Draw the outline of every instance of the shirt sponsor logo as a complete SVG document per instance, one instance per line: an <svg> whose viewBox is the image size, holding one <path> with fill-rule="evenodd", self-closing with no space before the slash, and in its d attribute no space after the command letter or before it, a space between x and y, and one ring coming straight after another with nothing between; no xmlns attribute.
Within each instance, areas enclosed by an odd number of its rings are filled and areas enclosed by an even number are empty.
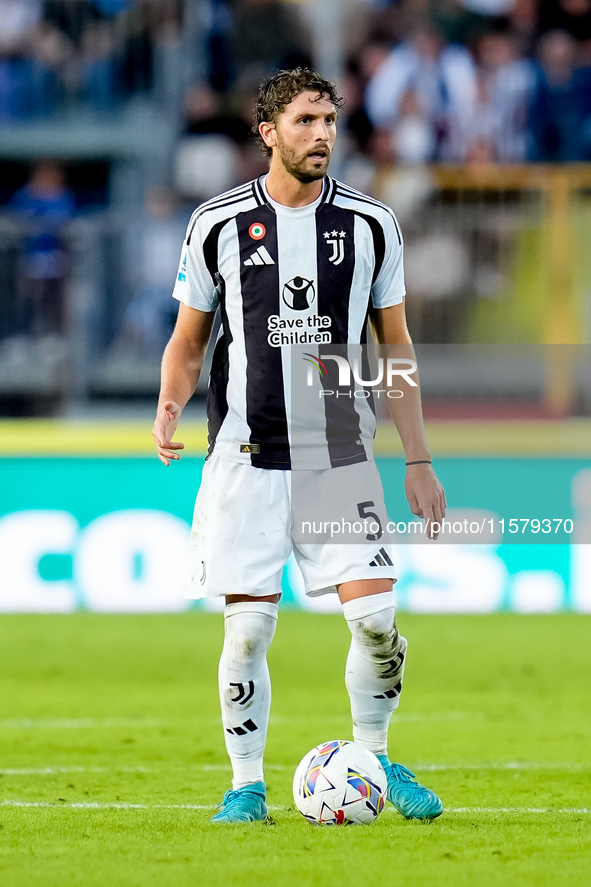
<svg viewBox="0 0 591 887"><path fill-rule="evenodd" d="M315 299L315 289L313 281L297 275L284 285L282 295L284 303L293 310L305 310L311 306Z"/></svg>
<svg viewBox="0 0 591 887"><path fill-rule="evenodd" d="M330 328L332 324L332 317L325 315L312 314L305 317L283 318L278 315L272 315L268 317L267 326L269 333L267 340L272 347L280 347L284 345L309 344L328 344L332 342L332 334Z"/></svg>
<svg viewBox="0 0 591 887"><path fill-rule="evenodd" d="M185 253L182 259L181 266L178 273L178 281L182 282L186 282L187 260L187 254Z"/></svg>

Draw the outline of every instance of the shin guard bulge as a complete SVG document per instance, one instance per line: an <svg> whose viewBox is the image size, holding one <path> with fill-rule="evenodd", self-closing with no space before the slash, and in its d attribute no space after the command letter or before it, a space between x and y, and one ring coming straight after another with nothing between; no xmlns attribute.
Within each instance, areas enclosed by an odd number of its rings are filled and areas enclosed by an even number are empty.
<svg viewBox="0 0 591 887"><path fill-rule="evenodd" d="M277 604L254 600L234 603L225 606L225 639L219 666L219 684L222 718L227 750L233 765L233 789L263 780L263 757L267 731L271 698L271 687L266 655L276 628L278 609Z"/></svg>
<svg viewBox="0 0 591 887"><path fill-rule="evenodd" d="M392 713L398 707L404 669L407 641L399 633L396 626L395 595L393 591L353 599L343 604L343 611L352 635L352 639L346 666L346 685L350 696L354 739L376 754L386 754L388 729Z"/></svg>

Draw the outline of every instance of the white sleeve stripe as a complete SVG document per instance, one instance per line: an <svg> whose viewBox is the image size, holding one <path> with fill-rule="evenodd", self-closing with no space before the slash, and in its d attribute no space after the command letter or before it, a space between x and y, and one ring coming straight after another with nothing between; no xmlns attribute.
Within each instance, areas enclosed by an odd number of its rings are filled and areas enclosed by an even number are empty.
<svg viewBox="0 0 591 887"><path fill-rule="evenodd" d="M387 212L391 216L395 218L393 211L388 205L378 200L349 187L339 182L337 184L337 192L344 196L348 197L352 199L357 199L371 204Z"/></svg>
<svg viewBox="0 0 591 887"><path fill-rule="evenodd" d="M225 209L230 206L235 206L238 204L247 202L253 200L253 194L247 194L243 196L232 200L225 201L213 206L209 206L201 210L194 220L188 231L187 238L187 244L190 243L195 227L197 223L205 214ZM238 210L234 209L227 213L227 219L228 221L237 215Z"/></svg>
<svg viewBox="0 0 591 887"><path fill-rule="evenodd" d="M394 224L400 246L402 243L402 236L395 216L392 210L384 204L362 195L355 192L351 192L343 190L339 182L336 193L336 197L340 197L345 200L355 201L359 203L363 203L381 210L388 213Z"/></svg>
<svg viewBox="0 0 591 887"><path fill-rule="evenodd" d="M220 201L224 201L238 195L243 192L247 193L248 189L252 187L252 182L238 187L208 200L200 204L193 212L189 221L189 225L193 220L203 209L207 208L211 205L217 205Z"/></svg>

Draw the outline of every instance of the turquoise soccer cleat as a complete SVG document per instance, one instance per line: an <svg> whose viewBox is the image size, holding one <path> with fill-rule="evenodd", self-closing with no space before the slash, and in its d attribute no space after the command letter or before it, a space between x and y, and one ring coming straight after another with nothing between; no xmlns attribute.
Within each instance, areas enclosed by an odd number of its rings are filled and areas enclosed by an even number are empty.
<svg viewBox="0 0 591 887"><path fill-rule="evenodd" d="M258 782L237 790L230 790L225 793L221 805L217 805L221 810L212 817L211 822L216 823L236 823L258 821L263 821L267 818L266 789L264 782Z"/></svg>
<svg viewBox="0 0 591 887"><path fill-rule="evenodd" d="M407 819L426 820L431 820L439 816L443 811L443 805L440 799L434 792L417 782L413 773L402 765L397 763L391 763L385 754L377 756L386 774L388 783L387 795L388 799L402 816Z"/></svg>

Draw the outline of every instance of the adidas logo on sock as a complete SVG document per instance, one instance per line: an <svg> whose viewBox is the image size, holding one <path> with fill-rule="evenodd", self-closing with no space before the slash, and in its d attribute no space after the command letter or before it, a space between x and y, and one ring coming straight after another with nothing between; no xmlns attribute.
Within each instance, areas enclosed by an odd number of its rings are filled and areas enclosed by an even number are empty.
<svg viewBox="0 0 591 887"><path fill-rule="evenodd" d="M399 681L393 689L388 690L383 694L378 694L373 696L374 699L383 699L385 698L392 699L401 694L400 693L402 688L402 681Z"/></svg>
<svg viewBox="0 0 591 887"><path fill-rule="evenodd" d="M264 245L261 245L249 258L244 261L244 266L253 266L272 265L276 264L272 257Z"/></svg>
<svg viewBox="0 0 591 887"><path fill-rule="evenodd" d="M237 735L242 736L247 734L247 732L253 732L259 729L257 726L250 718L241 725L233 728L226 728L226 732Z"/></svg>
<svg viewBox="0 0 591 887"><path fill-rule="evenodd" d="M378 566L393 566L393 563L385 549L382 547L378 552L375 557L370 563L369 566L375 567Z"/></svg>

